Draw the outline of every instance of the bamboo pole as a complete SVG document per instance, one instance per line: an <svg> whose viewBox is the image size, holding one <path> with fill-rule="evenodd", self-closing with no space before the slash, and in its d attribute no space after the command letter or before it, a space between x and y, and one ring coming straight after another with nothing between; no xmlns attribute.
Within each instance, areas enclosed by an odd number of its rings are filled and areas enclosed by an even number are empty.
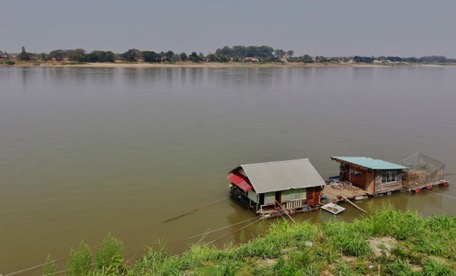
<svg viewBox="0 0 456 276"><path fill-rule="evenodd" d="M296 222L289 214L287 209L284 209L282 205L276 200L276 202L279 206L279 208L281 208L285 213L293 222L293 223L297 223Z"/></svg>
<svg viewBox="0 0 456 276"><path fill-rule="evenodd" d="M349 198L343 197L344 199L345 200L353 206L359 210L367 214L367 211L364 210L348 199Z"/></svg>

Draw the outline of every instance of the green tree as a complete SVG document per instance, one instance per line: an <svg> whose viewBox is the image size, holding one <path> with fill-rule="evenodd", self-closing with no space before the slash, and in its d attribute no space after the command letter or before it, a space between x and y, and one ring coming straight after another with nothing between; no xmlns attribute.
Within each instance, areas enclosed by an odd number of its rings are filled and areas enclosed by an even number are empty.
<svg viewBox="0 0 456 276"><path fill-rule="evenodd" d="M187 59L188 58L186 53L182 52L179 56L180 56L180 60L182 61L186 61Z"/></svg>
<svg viewBox="0 0 456 276"><path fill-rule="evenodd" d="M302 57L302 61L305 63L313 63L313 60L311 56L306 54L307 55L305 55Z"/></svg>
<svg viewBox="0 0 456 276"><path fill-rule="evenodd" d="M87 55L86 60L90 62L111 62L111 63L115 62L115 55L113 52L109 51L93 51Z"/></svg>
<svg viewBox="0 0 456 276"><path fill-rule="evenodd" d="M141 53L143 58L145 62L149 62L156 63L161 61L160 55L153 51L144 51L142 52Z"/></svg>
<svg viewBox="0 0 456 276"><path fill-rule="evenodd" d="M86 60L86 53L84 49L82 49L79 48L74 50L69 50L65 51L67 52L66 54L69 59L69 60L77 62L85 62Z"/></svg>
<svg viewBox="0 0 456 276"><path fill-rule="evenodd" d="M167 51L165 54L165 59L167 62L171 62L175 60L174 59L175 53L172 51Z"/></svg>
<svg viewBox="0 0 456 276"><path fill-rule="evenodd" d="M126 60L132 62L134 62L141 58L141 51L140 51L136 49L129 49L129 50L122 54L120 55Z"/></svg>
<svg viewBox="0 0 456 276"><path fill-rule="evenodd" d="M197 63L202 61L201 57L195 52L192 52L188 58L191 61Z"/></svg>
<svg viewBox="0 0 456 276"><path fill-rule="evenodd" d="M293 50L289 50L285 53L290 57L293 57L294 55L294 51Z"/></svg>
<svg viewBox="0 0 456 276"><path fill-rule="evenodd" d="M49 53L49 58L51 59L55 59L57 61L61 61L65 58L67 57L66 52L65 50L59 49L58 50L54 50Z"/></svg>
<svg viewBox="0 0 456 276"><path fill-rule="evenodd" d="M31 55L28 53L26 51L24 46L22 46L22 50L20 54L18 55L18 59L22 61L27 61L31 60Z"/></svg>
<svg viewBox="0 0 456 276"><path fill-rule="evenodd" d="M285 51L281 49L275 49L275 51L274 51L276 56L279 60L281 58L285 55Z"/></svg>

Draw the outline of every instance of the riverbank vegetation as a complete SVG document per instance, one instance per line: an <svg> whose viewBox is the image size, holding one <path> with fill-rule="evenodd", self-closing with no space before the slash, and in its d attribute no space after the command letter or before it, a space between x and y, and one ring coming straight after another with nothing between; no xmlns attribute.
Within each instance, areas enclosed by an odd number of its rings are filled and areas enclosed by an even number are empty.
<svg viewBox="0 0 456 276"><path fill-rule="evenodd" d="M48 65L70 65L90 63L112 63L141 64L145 63L156 64L208 63L251 63L255 64L276 63L289 64L287 63L318 64L374 64L385 65L408 64L456 64L456 59L447 58L443 56L407 57L389 56L381 56L377 57L371 56L326 57L322 56L312 56L305 54L301 56L297 56L293 50L275 49L269 46L225 46L207 54L192 52L188 54L184 52L180 53L176 53L172 51L159 51L130 49L122 53L115 53L111 51L107 51L97 50L88 52L81 48L75 49L60 49L54 50L48 53L35 53L27 52L23 46L20 53L8 53L0 50L0 64L11 65L33 65L35 66L43 64Z"/></svg>
<svg viewBox="0 0 456 276"><path fill-rule="evenodd" d="M179 255L172 256L165 253L165 246L159 245L148 248L147 252L132 264L126 264L123 258L122 243L110 235L103 241L94 254L84 242L75 250L71 251L66 274L71 275L455 275L456 267L456 217L445 215L438 215L425 218L413 211L399 212L390 207L384 207L378 210L371 210L369 215L350 223L335 220L320 224L306 222L294 223L285 220L279 221L271 226L266 234L252 239L248 242L238 245L228 244L221 248L201 243L191 246L189 250ZM42 273L53 275L58 271L49 257ZM235 234L242 236L243 232Z"/></svg>

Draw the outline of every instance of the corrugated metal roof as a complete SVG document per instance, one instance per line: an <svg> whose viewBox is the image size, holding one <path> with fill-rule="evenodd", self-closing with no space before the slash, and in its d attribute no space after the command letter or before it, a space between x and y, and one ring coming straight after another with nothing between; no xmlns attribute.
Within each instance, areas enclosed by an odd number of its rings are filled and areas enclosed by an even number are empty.
<svg viewBox="0 0 456 276"><path fill-rule="evenodd" d="M245 180L241 177L232 173L228 175L227 179L231 181L230 182L234 184L240 188L245 192L249 192L248 191L253 189L253 187Z"/></svg>
<svg viewBox="0 0 456 276"><path fill-rule="evenodd" d="M252 185L257 193L262 193L286 190L321 186L325 185L325 182L307 158L302 159L272 162L241 165Z"/></svg>
<svg viewBox="0 0 456 276"><path fill-rule="evenodd" d="M332 160L339 160L358 165L367 168L377 170L393 170L408 169L407 167L389 162L377 159L375 159L368 157L331 157Z"/></svg>

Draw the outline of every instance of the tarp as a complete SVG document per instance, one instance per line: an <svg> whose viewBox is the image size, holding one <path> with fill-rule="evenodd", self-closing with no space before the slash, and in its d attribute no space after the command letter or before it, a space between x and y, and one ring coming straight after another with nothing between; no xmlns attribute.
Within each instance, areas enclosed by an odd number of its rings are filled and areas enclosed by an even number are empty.
<svg viewBox="0 0 456 276"><path fill-rule="evenodd" d="M238 175L234 174L229 174L227 177L228 180L230 180L230 182L242 189L244 192L248 192L248 191L253 189L253 188L245 179Z"/></svg>

